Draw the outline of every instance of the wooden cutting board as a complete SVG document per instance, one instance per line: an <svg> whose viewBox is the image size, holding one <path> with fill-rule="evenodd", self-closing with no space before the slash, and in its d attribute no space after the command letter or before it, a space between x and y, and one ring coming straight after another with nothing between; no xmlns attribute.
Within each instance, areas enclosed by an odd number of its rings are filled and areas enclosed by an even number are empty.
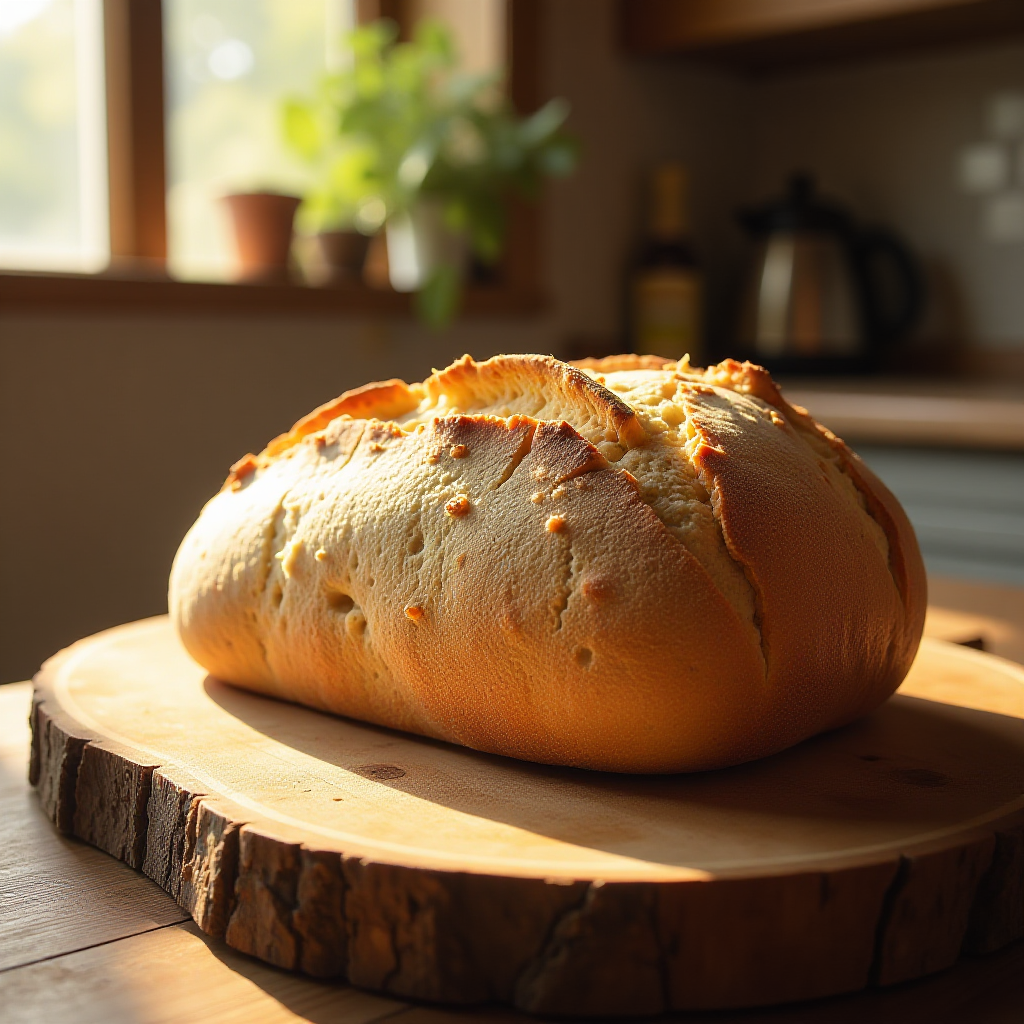
<svg viewBox="0 0 1024 1024"><path fill-rule="evenodd" d="M479 753L330 716L239 691L208 677L182 650L166 618L119 627L80 642L49 661L36 679L30 776L56 825L138 868L169 891L205 931L271 964L402 996L452 1002L501 1002L543 1013L620 1014L777 1003L896 983L945 968L963 952L990 951L1024 935L1024 671L1008 661L928 639L900 693L868 718L768 759L724 771L678 776L624 776L542 766Z"/></svg>

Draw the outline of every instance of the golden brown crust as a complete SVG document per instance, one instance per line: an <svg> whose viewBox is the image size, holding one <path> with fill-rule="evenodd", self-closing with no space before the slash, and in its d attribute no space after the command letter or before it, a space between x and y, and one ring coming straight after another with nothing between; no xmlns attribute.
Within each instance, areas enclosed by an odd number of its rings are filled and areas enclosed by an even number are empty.
<svg viewBox="0 0 1024 1024"><path fill-rule="evenodd" d="M799 429L815 434L824 440L835 455L843 471L851 478L864 500L867 511L885 532L889 549L889 567L904 606L903 635L894 645L906 662L905 673L917 649L922 632L927 603L927 578L917 545L916 536L903 508L888 488L848 446L830 430L815 421L802 406L793 405L786 400L771 377L763 368L745 362L739 367L738 375L748 386L751 393L781 410L790 422ZM737 372L731 365L730 372Z"/></svg>
<svg viewBox="0 0 1024 1024"><path fill-rule="evenodd" d="M884 530L889 542L890 568L901 598L904 609L902 634L896 643L908 665L915 655L922 634L927 605L927 576L918 549L915 534L905 511L888 488L859 457L832 435L834 441L840 445L843 465L865 498L868 511Z"/></svg>
<svg viewBox="0 0 1024 1024"><path fill-rule="evenodd" d="M522 395L533 390L541 399L556 396L577 416L600 421L612 434L607 440L617 440L627 448L641 444L647 439L633 409L610 391L574 366L548 356L526 355L499 355L478 364L468 354L444 370L436 372L422 384L423 388L430 398L445 397L468 409L478 405L489 405L501 396Z"/></svg>
<svg viewBox="0 0 1024 1024"><path fill-rule="evenodd" d="M589 369L607 382L545 356L503 356L477 364L467 357L418 386L392 382L350 392L305 418L273 449L235 464L232 484L211 501L183 543L172 571L170 607L187 648L208 670L240 685L313 706L511 756L591 768L641 772L703 769L767 754L870 710L895 689L914 656L923 623L924 573L913 533L898 503L844 444L786 400L762 368L729 361L705 371L623 357Z"/></svg>
<svg viewBox="0 0 1024 1024"><path fill-rule="evenodd" d="M671 367L676 367L677 363L669 358L655 355L640 355L628 353L597 358L588 358L571 361L569 365L585 370L593 371L599 373L609 373L619 371L646 370L659 370Z"/></svg>
<svg viewBox="0 0 1024 1024"><path fill-rule="evenodd" d="M724 414L721 394L703 395L689 407L701 441L693 457L713 497L727 546L745 570L755 590L768 686L800 711L779 716L773 725L783 746L809 732L841 724L874 707L895 689L908 670L918 643L905 644L904 617L903 601L886 561L865 528L863 510L843 499L832 476L837 470L815 457L784 416L751 416L739 427L734 418Z"/></svg>
<svg viewBox="0 0 1024 1024"><path fill-rule="evenodd" d="M307 436L323 429L333 420L343 415L348 415L355 419L365 419L373 417L381 419L393 419L413 410L420 399L404 381L393 379L388 381L371 383L346 392L337 398L320 406L302 418L286 433L272 440L265 450L264 455L272 457L280 454Z"/></svg>

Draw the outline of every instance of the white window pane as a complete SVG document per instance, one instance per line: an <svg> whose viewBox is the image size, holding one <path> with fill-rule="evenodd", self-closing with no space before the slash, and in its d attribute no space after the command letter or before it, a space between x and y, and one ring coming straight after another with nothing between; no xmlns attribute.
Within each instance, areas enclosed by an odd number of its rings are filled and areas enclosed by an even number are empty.
<svg viewBox="0 0 1024 1024"><path fill-rule="evenodd" d="M285 148L280 131L280 103L287 95L311 93L315 82L325 69L328 50L337 52L337 40L352 4L346 0L164 0L165 55L168 90L168 259L170 271L179 277L218 280L231 278L235 251L229 222L220 197L233 192L274 191L301 195L307 184L309 170Z"/></svg>
<svg viewBox="0 0 1024 1024"><path fill-rule="evenodd" d="M0 266L11 268L83 271L100 271L109 262L109 242L103 56L102 0L0 0Z"/></svg>

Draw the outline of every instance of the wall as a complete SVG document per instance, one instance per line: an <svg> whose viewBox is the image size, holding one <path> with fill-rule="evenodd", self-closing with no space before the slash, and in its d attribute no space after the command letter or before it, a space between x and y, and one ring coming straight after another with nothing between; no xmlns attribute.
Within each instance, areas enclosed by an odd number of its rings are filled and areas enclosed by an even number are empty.
<svg viewBox="0 0 1024 1024"><path fill-rule="evenodd" d="M485 354L514 344L518 336L491 329L487 348L466 333L434 342L429 349L380 325L274 319L244 322L186 318L5 316L0 321L0 429L6 439L0 529L6 541L0 576L0 681L27 677L47 655L81 636L120 622L164 612L167 573L177 544L207 498L217 491L230 464L247 451L255 451L314 406L351 386L397 375L423 376L470 346Z"/></svg>
<svg viewBox="0 0 1024 1024"><path fill-rule="evenodd" d="M7 441L0 507L0 534L6 541L0 568L0 682L29 676L46 656L79 637L114 624L164 611L167 574L177 543L236 458L263 445L311 408L350 387L392 375L417 380L466 351L483 358L500 351L559 351L567 337L614 338L620 326L621 272L625 253L636 232L636 191L645 168L657 157L679 154L692 161L699 242L713 260L725 260L728 232L720 229L738 180L741 115L738 106L743 87L720 73L688 69L677 64L630 65L615 50L612 0L562 0L544 7L545 76L549 93L566 95L574 106L573 125L586 154L579 175L550 189L543 256L550 303L542 316L465 322L436 337L407 321L379 322L330 319L0 313L0 430Z"/></svg>
<svg viewBox="0 0 1024 1024"><path fill-rule="evenodd" d="M967 193L959 181L960 161L966 148L989 137L986 106L1000 91L1024 95L1024 43L1019 41L964 51L906 58L752 82L753 163L746 196L756 199L779 192L787 173L796 168L811 170L823 189L845 200L862 216L889 224L901 233L927 264L932 285L932 304L922 332L938 340L961 339L984 347L1024 349L1024 239L997 242L984 227L984 215L990 196ZM1016 149L1016 190L1024 203L1024 136L1006 147Z"/></svg>
<svg viewBox="0 0 1024 1024"><path fill-rule="evenodd" d="M676 60L627 60L616 50L613 0L560 0L543 6L544 75L548 93L568 96L585 157L577 175L548 189L543 257L549 304L541 316L468 321L437 337L406 321L380 322L330 319L0 313L0 430L6 439L0 529L6 545L0 567L0 682L29 675L47 655L88 632L164 610L167 573L178 541L235 459L267 441L315 405L367 380L397 376L415 380L465 351L482 358L499 351L563 352L567 341L613 345L622 324L622 271L641 224L641 185L652 161L679 156L690 163L696 247L717 286L711 296L711 320L720 336L732 320L730 287L742 262L743 242L732 215L737 202L773 193L792 166L806 166L866 215L893 223L946 277L962 281L961 322L978 343L1001 346L1024 342L1022 246L993 248L976 237L976 201L955 191L955 153L982 132L982 105L990 90L1022 86L1024 47L1006 45L968 53L750 81Z"/></svg>
<svg viewBox="0 0 1024 1024"><path fill-rule="evenodd" d="M621 329L623 300L623 270L643 228L645 177L657 159L682 158L690 171L694 242L712 283L726 284L743 243L733 217L737 197L742 194L749 165L749 86L734 76L671 59L623 59L616 49L613 4L560 0L544 7L549 20L547 79L551 93L569 96L573 106L571 126L583 142L583 162L576 176L551 188L549 270L561 333L600 338ZM717 332L723 319L729 319L728 296L720 287L710 297L712 329Z"/></svg>

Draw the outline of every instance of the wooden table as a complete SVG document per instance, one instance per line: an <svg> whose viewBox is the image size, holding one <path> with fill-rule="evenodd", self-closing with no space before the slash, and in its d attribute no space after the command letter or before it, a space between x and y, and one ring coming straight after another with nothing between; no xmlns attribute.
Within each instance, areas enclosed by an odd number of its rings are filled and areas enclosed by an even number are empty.
<svg viewBox="0 0 1024 1024"><path fill-rule="evenodd" d="M26 683L0 687L0 821L4 825L0 859L0 1020L14 1022L164 1022L204 1020L258 1022L370 1022L387 1020L407 1024L464 1021L525 1021L536 1019L507 1011L453 1010L411 1005L338 984L320 983L277 970L238 953L201 933L169 896L143 876L92 847L60 837L43 814L26 779L30 685ZM881 1024L972 1021L976 1024L1019 1021L1024 1000L1024 942L990 956L961 961L954 969L917 983L806 1004L755 1011L687 1015L670 1019L735 1024L742 1022L877 1022ZM943 639L980 644L990 652L1024 662L1024 590L934 579L927 632Z"/></svg>

